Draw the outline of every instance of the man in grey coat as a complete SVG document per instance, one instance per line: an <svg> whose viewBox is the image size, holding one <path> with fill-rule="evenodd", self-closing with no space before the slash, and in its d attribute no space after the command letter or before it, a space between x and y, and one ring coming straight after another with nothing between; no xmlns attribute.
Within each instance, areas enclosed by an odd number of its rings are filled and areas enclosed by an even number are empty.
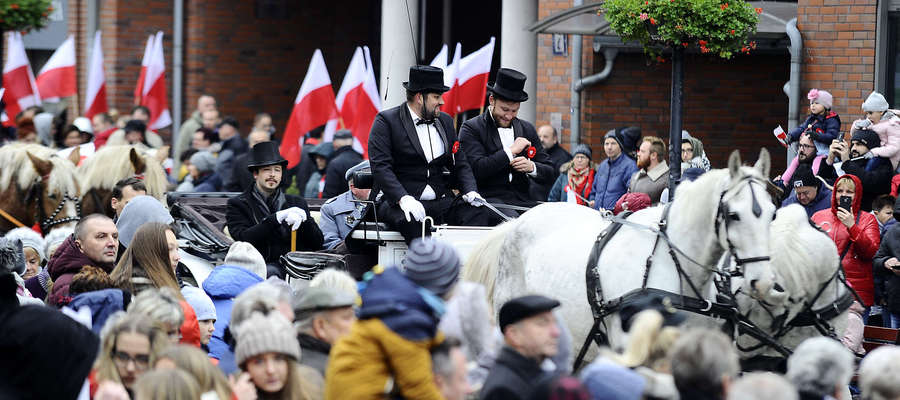
<svg viewBox="0 0 900 400"><path fill-rule="evenodd" d="M356 298L353 294L338 289L319 286L308 288L298 297L294 301L293 308L295 315L294 325L297 331L297 338L301 348L302 355L300 363L316 370L324 376L327 368L331 346L339 339L348 334L356 319L354 308Z"/></svg>

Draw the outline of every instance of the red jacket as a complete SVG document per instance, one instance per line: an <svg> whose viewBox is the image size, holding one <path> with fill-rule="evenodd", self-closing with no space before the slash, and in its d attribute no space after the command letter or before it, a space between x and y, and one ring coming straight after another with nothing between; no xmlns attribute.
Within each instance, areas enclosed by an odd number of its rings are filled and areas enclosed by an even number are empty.
<svg viewBox="0 0 900 400"><path fill-rule="evenodd" d="M837 190L833 190L831 208L819 211L812 216L812 220L832 238L840 255L846 248L850 246L841 262L849 284L859 295L866 306L872 306L874 298L874 287L872 263L874 256L880 245L880 235L877 221L871 213L859 211L862 197L862 186L860 180L854 175L842 175L835 183L835 189L840 179L853 179L856 189L851 208L856 220L855 224L848 230L836 215L838 202L837 197Z"/></svg>

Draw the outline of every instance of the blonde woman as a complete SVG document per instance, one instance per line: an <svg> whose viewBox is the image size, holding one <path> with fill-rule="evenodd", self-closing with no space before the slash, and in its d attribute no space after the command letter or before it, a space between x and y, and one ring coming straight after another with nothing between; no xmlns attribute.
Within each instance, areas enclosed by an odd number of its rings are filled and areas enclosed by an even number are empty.
<svg viewBox="0 0 900 400"><path fill-rule="evenodd" d="M138 378L145 373L156 360L158 354L169 346L165 332L146 315L119 313L110 318L101 333L101 351L94 366L94 370L91 375L91 389L92 395L100 385L106 382L123 385L126 390L131 393Z"/></svg>
<svg viewBox="0 0 900 400"><path fill-rule="evenodd" d="M198 384L194 378L187 372L179 369L153 370L141 376L136 385L134 400L199 400L201 392Z"/></svg>
<svg viewBox="0 0 900 400"><path fill-rule="evenodd" d="M163 369L179 369L189 373L196 380L201 393L214 392L220 400L232 399L232 391L223 373L214 365L210 361L208 355L201 350L191 346L183 345L177 345L169 348L158 355L154 368L158 370Z"/></svg>

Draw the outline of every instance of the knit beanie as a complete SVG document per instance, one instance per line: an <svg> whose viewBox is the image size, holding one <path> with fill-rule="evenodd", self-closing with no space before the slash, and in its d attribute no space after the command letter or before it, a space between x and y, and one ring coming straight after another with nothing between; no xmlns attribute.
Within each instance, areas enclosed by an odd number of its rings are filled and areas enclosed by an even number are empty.
<svg viewBox="0 0 900 400"><path fill-rule="evenodd" d="M810 102L810 104L817 103L823 106L827 109L831 109L833 104L833 96L828 92L824 90L819 90L814 88L808 92L807 97Z"/></svg>
<svg viewBox="0 0 900 400"><path fill-rule="evenodd" d="M888 103L883 95L877 92L872 92L867 98L862 105L862 110L868 112L882 112L887 111L889 107Z"/></svg>
<svg viewBox="0 0 900 400"><path fill-rule="evenodd" d="M248 358L262 354L272 352L289 356L299 362L301 351L294 330L289 322L278 312L270 312L267 316L255 311L251 316L232 330L236 340L234 356L236 365L241 366Z"/></svg>
<svg viewBox="0 0 900 400"><path fill-rule="evenodd" d="M258 250L251 244L247 242L237 241L231 245L225 258L223 264L237 266L248 270L263 279L267 278L267 272L265 260Z"/></svg>
<svg viewBox="0 0 900 400"><path fill-rule="evenodd" d="M45 244L44 239L36 232L30 228L26 227L21 227L9 231L4 237L11 240L19 239L22 242L23 248L29 247L34 249L37 253L41 261L46 261Z"/></svg>
<svg viewBox="0 0 900 400"><path fill-rule="evenodd" d="M44 254L48 257L48 261L58 246L62 244L66 239L74 233L74 229L67 227L60 227L53 230L46 234L44 238L45 245Z"/></svg>
<svg viewBox="0 0 900 400"><path fill-rule="evenodd" d="M459 277L460 263L456 250L445 243L434 239L414 239L411 243L403 263L405 275L417 285L429 290L438 296L442 297L451 290Z"/></svg>
<svg viewBox="0 0 900 400"><path fill-rule="evenodd" d="M789 181L792 188L807 186L808 187L820 187L821 181L816 178L811 168L798 168Z"/></svg>
<svg viewBox="0 0 900 400"><path fill-rule="evenodd" d="M874 131L867 129L861 129L854 132L851 139L851 143L854 141L858 141L863 144L870 149L876 148L881 146L881 142L878 134Z"/></svg>
<svg viewBox="0 0 900 400"><path fill-rule="evenodd" d="M610 129L604 136L604 141L609 138L615 139L621 149L623 152L625 148L623 144L620 139L620 137L616 135L616 129Z"/></svg>
<svg viewBox="0 0 900 400"><path fill-rule="evenodd" d="M157 222L169 225L175 221L169 212L160 201L151 196L145 195L141 195L133 197L123 209L116 223L119 241L124 247L129 247L136 232L143 224L150 222Z"/></svg>
<svg viewBox="0 0 900 400"><path fill-rule="evenodd" d="M641 130L637 127L624 127L622 128L617 128L615 133L618 140L623 147L622 151L627 154L638 151L641 135Z"/></svg>
<svg viewBox="0 0 900 400"><path fill-rule="evenodd" d="M181 291L184 298L194 310L197 317L198 321L211 320L216 320L217 318L216 310L212 301L206 293L202 289L191 286L184 286Z"/></svg>
<svg viewBox="0 0 900 400"><path fill-rule="evenodd" d="M588 158L590 160L592 157L592 153L591 149L588 145L584 144L580 144L575 147L573 154L573 156L578 154L582 154Z"/></svg>
<svg viewBox="0 0 900 400"><path fill-rule="evenodd" d="M189 162L196 167L199 172L203 173L207 172L211 172L215 169L216 163L216 157L211 153L207 151L201 151L196 153L189 158Z"/></svg>

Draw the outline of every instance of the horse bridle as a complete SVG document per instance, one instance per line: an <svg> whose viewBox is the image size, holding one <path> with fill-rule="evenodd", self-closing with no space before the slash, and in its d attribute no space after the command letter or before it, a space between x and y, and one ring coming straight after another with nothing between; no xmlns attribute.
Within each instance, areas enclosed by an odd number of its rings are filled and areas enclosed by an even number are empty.
<svg viewBox="0 0 900 400"><path fill-rule="evenodd" d="M751 211L758 219L762 214L762 208L756 197L753 187L753 183L763 183L758 181L755 177L748 175L737 182L733 188L728 188L722 192L718 205L715 230L720 243L723 235L726 243L728 247L728 251L732 256L737 267L736 273L731 276L739 276L743 274L742 265L758 262L765 262L770 261L770 256L759 256L742 258L738 255L736 250L728 235L728 230L729 226L732 221L740 221L740 216L736 213L730 210L725 200L726 194L732 191L737 194L741 189L736 186L745 181L750 190L752 202Z"/></svg>
<svg viewBox="0 0 900 400"><path fill-rule="evenodd" d="M51 228L57 225L72 222L76 222L80 220L81 210L81 200L77 197L70 196L68 192L64 193L62 199L54 210L49 216L45 214L43 207L43 202L44 180L48 178L45 176L35 182L26 198L26 202L33 198L36 198L37 209L35 219L38 223L42 232L46 232ZM62 211L68 201L75 202L76 216L57 219L56 218Z"/></svg>

